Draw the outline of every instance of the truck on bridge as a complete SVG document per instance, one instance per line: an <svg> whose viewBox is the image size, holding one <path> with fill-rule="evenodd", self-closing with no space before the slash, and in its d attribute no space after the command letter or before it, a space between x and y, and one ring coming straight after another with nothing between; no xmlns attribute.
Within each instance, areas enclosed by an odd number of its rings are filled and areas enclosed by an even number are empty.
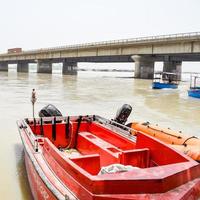
<svg viewBox="0 0 200 200"><path fill-rule="evenodd" d="M22 48L11 48L7 50L7 53L18 53L22 52Z"/></svg>

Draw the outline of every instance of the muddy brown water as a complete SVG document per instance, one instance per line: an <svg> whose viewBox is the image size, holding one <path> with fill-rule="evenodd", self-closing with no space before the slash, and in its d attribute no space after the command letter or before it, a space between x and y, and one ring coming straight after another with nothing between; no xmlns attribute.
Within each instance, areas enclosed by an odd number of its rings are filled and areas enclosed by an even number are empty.
<svg viewBox="0 0 200 200"><path fill-rule="evenodd" d="M132 113L128 121L147 121L158 124L163 127L169 127L176 130L180 130L189 135L193 135L200 136L200 99L195 99L187 96L187 90L189 86L189 82L182 82L177 90L151 90L151 80L141 80L129 78L122 78L123 73L118 74L116 79L115 74L111 74L83 72L79 73L78 76L63 76L59 74L52 74L54 75L31 73L1 72L0 75L0 131L0 158L1 162L0 167L0 191L1 199L31 199L31 194L24 165L23 152L23 147L18 132L15 120L32 116L32 108L30 98L32 88L35 88L37 93L37 101L35 109L37 114L40 109L47 104L51 103L58 107L64 115L97 114L107 118L113 118L118 108L125 103L131 104L133 108Z"/></svg>

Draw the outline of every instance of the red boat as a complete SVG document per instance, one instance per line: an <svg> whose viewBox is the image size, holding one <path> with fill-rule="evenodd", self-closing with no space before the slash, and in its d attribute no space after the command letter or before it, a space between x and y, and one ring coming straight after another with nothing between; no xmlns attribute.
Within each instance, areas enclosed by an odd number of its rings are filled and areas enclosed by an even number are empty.
<svg viewBox="0 0 200 200"><path fill-rule="evenodd" d="M117 124L113 125L114 122L98 116L73 116L69 117L44 117L35 119L25 119L17 122L20 134L24 147L26 168L31 189L34 199L38 200L43 199L53 199L108 200L132 200L152 199L175 200L198 199L200 196L200 164L183 154L166 145L158 140L140 132L137 133L137 137L130 135L130 128Z"/></svg>

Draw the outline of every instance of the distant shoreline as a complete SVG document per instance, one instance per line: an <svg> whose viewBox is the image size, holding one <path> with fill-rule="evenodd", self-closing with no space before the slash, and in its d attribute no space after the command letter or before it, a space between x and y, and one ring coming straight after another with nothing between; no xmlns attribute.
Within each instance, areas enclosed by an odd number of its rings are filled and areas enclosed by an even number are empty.
<svg viewBox="0 0 200 200"><path fill-rule="evenodd" d="M101 72L134 72L134 70L128 70L130 69L125 70L121 69L85 69L81 68L77 70L80 71L86 71ZM182 74L200 74L200 72L182 72Z"/></svg>
<svg viewBox="0 0 200 200"><path fill-rule="evenodd" d="M128 70L114 69L78 69L78 71L87 71L102 72L134 72L134 70Z"/></svg>

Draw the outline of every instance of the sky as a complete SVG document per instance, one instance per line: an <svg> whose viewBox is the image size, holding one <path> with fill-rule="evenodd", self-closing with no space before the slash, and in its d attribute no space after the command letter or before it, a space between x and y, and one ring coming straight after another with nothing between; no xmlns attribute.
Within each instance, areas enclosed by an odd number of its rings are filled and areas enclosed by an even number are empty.
<svg viewBox="0 0 200 200"><path fill-rule="evenodd" d="M93 42L118 39L123 39L147 36L161 35L177 33L194 32L200 31L200 0L122 0L36 0L0 0L0 52L6 52L8 48L21 47L25 50L35 49L60 46L71 44L76 44L88 42Z"/></svg>

